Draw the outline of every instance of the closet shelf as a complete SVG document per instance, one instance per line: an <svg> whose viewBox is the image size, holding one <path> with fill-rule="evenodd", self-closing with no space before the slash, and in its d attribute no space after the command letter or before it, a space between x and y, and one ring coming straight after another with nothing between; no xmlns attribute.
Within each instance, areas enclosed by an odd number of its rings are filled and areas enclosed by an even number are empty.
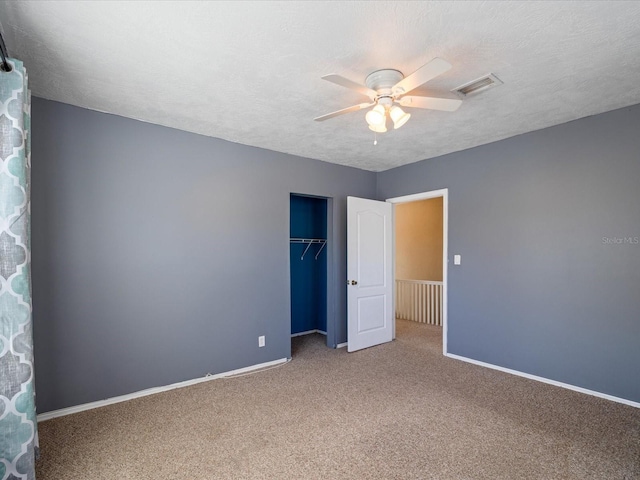
<svg viewBox="0 0 640 480"><path fill-rule="evenodd" d="M313 243L322 245L315 256L315 260L317 260L320 254L326 245L327 241L326 239L318 239L296 238L290 238L290 243L297 243L308 244L304 251L300 259L303 260L305 255Z"/></svg>

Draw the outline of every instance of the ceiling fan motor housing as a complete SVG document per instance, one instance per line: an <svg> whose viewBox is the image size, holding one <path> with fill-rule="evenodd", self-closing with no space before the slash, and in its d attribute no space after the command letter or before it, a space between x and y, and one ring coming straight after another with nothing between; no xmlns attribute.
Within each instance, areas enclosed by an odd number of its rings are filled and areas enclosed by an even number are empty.
<svg viewBox="0 0 640 480"><path fill-rule="evenodd" d="M378 93L377 99L379 104L390 106L393 102L394 93L391 88L404 78L404 75L400 71L392 69L383 69L375 71L367 76L365 82L366 86Z"/></svg>

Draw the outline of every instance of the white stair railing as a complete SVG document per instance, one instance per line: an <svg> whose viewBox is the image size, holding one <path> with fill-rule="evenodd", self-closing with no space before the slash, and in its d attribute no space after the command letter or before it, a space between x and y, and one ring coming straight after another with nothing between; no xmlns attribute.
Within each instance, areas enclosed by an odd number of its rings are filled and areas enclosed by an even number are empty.
<svg viewBox="0 0 640 480"><path fill-rule="evenodd" d="M396 318L405 319L428 324L442 326L443 282L416 280L412 280L396 279Z"/></svg>

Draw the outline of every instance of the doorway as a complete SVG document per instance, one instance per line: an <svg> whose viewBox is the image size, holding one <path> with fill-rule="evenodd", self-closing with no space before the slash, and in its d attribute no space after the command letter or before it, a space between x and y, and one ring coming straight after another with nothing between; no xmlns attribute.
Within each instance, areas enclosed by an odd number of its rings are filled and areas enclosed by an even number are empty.
<svg viewBox="0 0 640 480"><path fill-rule="evenodd" d="M328 239L328 199L297 194L290 194L290 289L291 335L292 339L314 335L316 344L323 335L322 342L327 345L328 303L328 260L329 256ZM297 349L292 348L293 355ZM301 343L299 338L296 344Z"/></svg>
<svg viewBox="0 0 640 480"><path fill-rule="evenodd" d="M431 325L442 328L442 346L443 354L447 354L447 283L448 205L448 189L444 189L389 199L387 201L394 204L394 249L395 285L394 294L395 318Z"/></svg>

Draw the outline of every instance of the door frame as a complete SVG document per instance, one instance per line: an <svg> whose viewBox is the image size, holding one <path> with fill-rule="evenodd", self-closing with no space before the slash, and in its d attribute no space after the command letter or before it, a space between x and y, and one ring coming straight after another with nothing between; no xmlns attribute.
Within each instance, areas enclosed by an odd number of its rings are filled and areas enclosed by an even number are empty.
<svg viewBox="0 0 640 480"><path fill-rule="evenodd" d="M442 261L443 269L442 275L443 281L443 317L442 321L443 327L443 355L448 355L448 252L448 188L436 190L387 199L386 202L394 204L407 203L441 197L443 198L443 263ZM392 257L394 272L394 280L393 307L394 311L393 320L393 336L395 340L395 319L396 285L395 281L396 251L395 204L392 217L393 221L393 252Z"/></svg>

